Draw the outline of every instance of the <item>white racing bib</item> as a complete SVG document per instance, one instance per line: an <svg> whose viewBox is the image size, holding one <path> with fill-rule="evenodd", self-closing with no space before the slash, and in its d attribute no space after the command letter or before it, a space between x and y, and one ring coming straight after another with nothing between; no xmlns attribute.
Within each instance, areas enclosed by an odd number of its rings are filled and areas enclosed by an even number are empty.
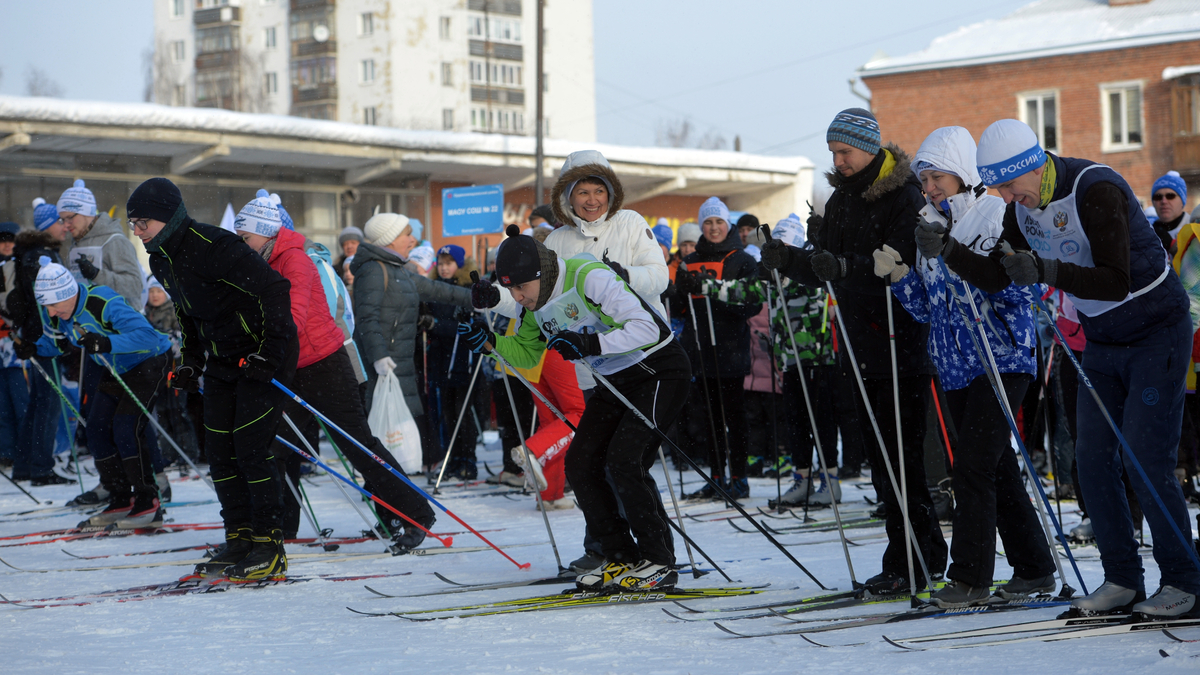
<svg viewBox="0 0 1200 675"><path fill-rule="evenodd" d="M533 313L541 332L549 338L562 331L585 333L603 333L609 331L609 326L603 322L599 315L590 310L574 286L567 291L549 301L539 310ZM585 361L602 375L610 375L633 365L645 358L645 351L639 350L633 353L587 357Z"/></svg>

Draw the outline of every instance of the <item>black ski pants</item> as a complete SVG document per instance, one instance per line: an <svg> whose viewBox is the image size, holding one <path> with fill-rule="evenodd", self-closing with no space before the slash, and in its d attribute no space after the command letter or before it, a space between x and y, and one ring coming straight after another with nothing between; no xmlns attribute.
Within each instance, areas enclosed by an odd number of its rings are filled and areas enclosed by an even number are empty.
<svg viewBox="0 0 1200 675"><path fill-rule="evenodd" d="M837 422L834 391L836 387L837 366L814 366L810 364L804 364L804 376L817 425L816 438L820 443L826 467L831 470L838 468ZM799 374L793 363L784 374L783 385L790 431L789 448L795 469L807 472L813 467L815 442Z"/></svg>
<svg viewBox="0 0 1200 675"><path fill-rule="evenodd" d="M348 355L343 348L325 358L298 370L290 386L292 391L398 471L403 471L395 458L371 432L365 411L357 392L358 386ZM414 520L426 523L434 511L421 495L336 431L327 425L332 440L355 469L364 476L366 489ZM317 418L293 400L288 399L284 405L284 412L307 436L318 428ZM287 487L283 486L284 515L283 520L285 533L292 534L298 530L301 506ZM276 442L274 450L277 458L285 460L288 474L299 489L300 465L304 460L293 451ZM285 423L279 425L279 435L289 442L304 448L290 427ZM377 506L377 512L386 523L401 519L385 507ZM401 520L400 527L407 523Z"/></svg>
<svg viewBox="0 0 1200 675"><path fill-rule="evenodd" d="M476 448L479 432L470 409L463 411L464 406L471 406L472 402L467 398L468 385L445 385L436 388L440 395L441 418L443 433L443 443L448 444L453 434L461 411L462 421L458 428L458 433L450 453L452 458L473 463L476 461ZM477 386L471 392L472 398L478 390Z"/></svg>
<svg viewBox="0 0 1200 675"><path fill-rule="evenodd" d="M265 534L281 526L282 505L280 480L271 450L286 396L274 385L242 376L234 359L206 369L204 380L204 405L205 447L211 474L222 508L221 515L227 532L249 524L257 534ZM293 335L283 362L274 377L286 385L290 384L295 373L298 345Z"/></svg>
<svg viewBox="0 0 1200 675"><path fill-rule="evenodd" d="M731 478L745 478L747 467L748 427L742 377L722 377L720 378L707 378L708 403L716 428L717 435L710 458L710 469L713 476L723 476L727 461ZM723 433L723 422L728 433Z"/></svg>
<svg viewBox="0 0 1200 675"><path fill-rule="evenodd" d="M932 576L945 571L948 551L926 483L924 459L924 439L926 428L926 401L931 379L929 375L899 377L899 396L904 454L903 458L909 517L915 537L914 545L923 555ZM893 489L877 440L867 443L872 465L872 482L878 496L886 506L886 530L889 542L883 556L882 570L908 577L908 567L903 520L899 497ZM866 381L865 387L886 448L887 455L899 484L901 468L896 430L896 420L892 379L873 379ZM914 554L913 563L919 582L921 573ZM861 419L869 421L864 407L861 411Z"/></svg>
<svg viewBox="0 0 1200 675"><path fill-rule="evenodd" d="M951 556L953 560L946 577L977 588L991 586L995 569L997 529L1003 544L1005 553L1016 577L1032 580L1054 573L1055 566L1044 531L1022 481L1022 474L1010 441L1010 431L1002 409L987 378L981 375L973 380L966 388L945 392L948 408L959 434L954 475L955 508ZM1015 410L1025 394L1032 376L1022 373L1000 375L1009 404Z"/></svg>
<svg viewBox="0 0 1200 675"><path fill-rule="evenodd" d="M650 472L657 458L661 438L605 386L598 383L594 394L588 401L565 459L565 472L583 512L588 532L600 542L605 558L610 562L635 563L644 559L658 564L675 565L673 535L656 483ZM690 386L690 366L687 356L677 342L672 342L641 362L612 375L606 379L660 429L670 428L685 403ZM619 513L619 504L624 504L625 517Z"/></svg>

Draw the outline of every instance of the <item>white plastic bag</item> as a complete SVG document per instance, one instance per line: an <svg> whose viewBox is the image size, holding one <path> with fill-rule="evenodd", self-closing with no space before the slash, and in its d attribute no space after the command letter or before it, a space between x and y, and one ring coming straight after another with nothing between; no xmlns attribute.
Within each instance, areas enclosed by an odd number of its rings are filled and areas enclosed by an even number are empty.
<svg viewBox="0 0 1200 675"><path fill-rule="evenodd" d="M386 375L379 378L374 390L372 407L368 417L368 422L371 432L393 455L400 464L397 468L409 474L419 472L421 468L422 450L418 428L407 406L398 380L394 373L389 371Z"/></svg>

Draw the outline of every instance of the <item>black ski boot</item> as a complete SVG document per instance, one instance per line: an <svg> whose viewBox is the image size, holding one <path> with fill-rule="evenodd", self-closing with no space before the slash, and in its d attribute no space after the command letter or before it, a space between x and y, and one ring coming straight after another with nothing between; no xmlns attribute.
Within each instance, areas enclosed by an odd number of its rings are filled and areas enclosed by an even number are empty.
<svg viewBox="0 0 1200 675"><path fill-rule="evenodd" d="M685 495L685 500L712 500L721 499L713 485L706 482L704 486L698 491ZM728 491L728 485L723 476L713 476L712 481Z"/></svg>
<svg viewBox="0 0 1200 675"><path fill-rule="evenodd" d="M263 534L255 533L252 539L253 546L249 553L240 561L226 568L225 574L232 581L254 581L284 579L287 571L287 561L283 543L282 529L274 528Z"/></svg>
<svg viewBox="0 0 1200 675"><path fill-rule="evenodd" d="M108 500L111 495L110 491L105 487L102 482L95 487L83 493L64 504L69 507L88 507L98 505Z"/></svg>
<svg viewBox="0 0 1200 675"><path fill-rule="evenodd" d="M196 565L194 574L205 577L225 576L225 568L242 561L250 552L253 546L253 529L248 525L226 529L226 541L214 553L208 561Z"/></svg>
<svg viewBox="0 0 1200 675"><path fill-rule="evenodd" d="M410 523L404 523L403 533L400 532L401 521L393 520L390 529L396 533L392 538L393 544L391 548L394 555L401 555L419 546L425 539L427 535L425 531ZM426 519L414 519L426 529L431 529L436 520L435 516L431 513Z"/></svg>

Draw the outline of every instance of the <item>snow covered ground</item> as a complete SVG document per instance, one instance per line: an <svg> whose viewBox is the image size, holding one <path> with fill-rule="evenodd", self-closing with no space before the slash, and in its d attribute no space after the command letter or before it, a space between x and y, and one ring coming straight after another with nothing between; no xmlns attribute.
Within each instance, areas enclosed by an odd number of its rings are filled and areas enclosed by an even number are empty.
<svg viewBox="0 0 1200 675"><path fill-rule="evenodd" d="M608 606L414 623L399 618L356 616L347 607L368 611L411 610L540 595L560 586L504 589L428 597L384 599L363 589L364 581L314 581L278 587L40 609L0 607L0 672L339 673L383 672L454 673L722 673L849 672L1036 673L1197 672L1200 668L1200 643L1177 644L1159 633L953 650L905 652L885 643L880 636L901 637L1051 618L1060 610L1050 608L991 615L931 619L823 633L811 636L835 647L823 650L794 635L749 639L733 639L706 621L682 622L663 613L661 604ZM412 573L364 582L386 593L409 594L450 589L433 572L461 582L486 582L551 576L557 564L532 496L475 496L490 489L445 487L440 501L499 545L535 544L510 549L512 557L533 567L523 572L493 551L421 556L386 556L336 562L294 558L291 576ZM0 539L0 559L27 572L0 566L0 594L18 601L168 582L191 571L188 565L78 571L82 568L196 559L198 551L82 560L65 555L96 556L220 542L220 529L18 546ZM762 596L689 601L693 607L737 606L765 598L815 595L821 590L760 535L739 533L725 520L702 523L688 520L687 530L739 583L772 585ZM836 532L779 535L791 552L827 586L848 589L850 582ZM353 536L365 527L327 475L304 480L321 526L334 528L336 536ZM564 563L582 554L583 517L576 509L548 514ZM861 545L850 550L859 580L877 572L885 541L877 528L850 530ZM80 514L40 518L0 516L0 537L75 525ZM167 515L177 523L217 523L217 504L176 507ZM0 484L0 513L12 514L35 506L5 481ZM1101 583L1096 549L1085 547L1075 551L1089 588ZM201 481L174 482L174 500L210 500L214 495ZM806 614L805 619L903 610L898 603ZM79 492L75 485L33 489L34 495L60 505ZM762 506L777 494L774 481L753 479L750 506ZM779 617L730 622L737 630L766 631L788 625ZM872 491L846 486L844 510L864 511ZM380 552L378 541L342 546L338 554ZM434 532L460 532L465 529L440 512ZM698 581L684 574L681 586L720 585L720 576L711 574ZM692 515L720 510L719 504L691 504L684 509ZM1080 519L1073 502L1063 502L1066 528ZM1147 587L1153 592L1159 573L1147 553ZM477 546L480 542L469 534L454 534L454 546ZM494 468L500 464L499 452L480 452L480 458ZM684 474L687 490L699 488L697 476ZM999 560L996 577L1005 579L1012 570ZM1179 630L1184 638L1200 638L1200 628ZM292 546L291 554L312 553L320 549ZM679 560L686 561L682 543L677 539ZM304 521L299 536L312 536ZM441 546L429 538L424 547Z"/></svg>

